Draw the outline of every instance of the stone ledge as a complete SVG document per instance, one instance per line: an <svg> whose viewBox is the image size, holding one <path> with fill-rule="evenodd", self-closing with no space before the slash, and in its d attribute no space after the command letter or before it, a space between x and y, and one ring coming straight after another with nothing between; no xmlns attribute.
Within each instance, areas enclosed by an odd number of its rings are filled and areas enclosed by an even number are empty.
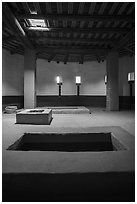
<svg viewBox="0 0 137 204"><path fill-rule="evenodd" d="M37 109L28 109L24 110L20 112L19 111L16 115L16 123L19 124L28 124L43 125L49 125L52 119L52 110L50 109L41 109L43 110Z"/></svg>

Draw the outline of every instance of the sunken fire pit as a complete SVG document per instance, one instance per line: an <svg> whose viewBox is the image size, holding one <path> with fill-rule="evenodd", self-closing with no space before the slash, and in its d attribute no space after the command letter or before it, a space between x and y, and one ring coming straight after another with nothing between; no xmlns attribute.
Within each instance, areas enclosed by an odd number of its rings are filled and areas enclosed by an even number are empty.
<svg viewBox="0 0 137 204"><path fill-rule="evenodd" d="M47 133L49 134L43 133L25 133L20 139L16 141L13 145L9 146L8 150L31 151L53 151L80 152L84 152L88 151L90 152L95 151L93 152L109 151L113 151L126 150L126 148L115 138L111 132L107 133L69 133L63 134Z"/></svg>
<svg viewBox="0 0 137 204"><path fill-rule="evenodd" d="M135 196L135 171L135 152L134 137L124 130L122 128L113 126L114 127L102 127L76 128L53 128L55 129L47 128L43 133L41 127L39 132L25 133L22 137L22 133L16 137L16 134L13 138L8 137L3 148L3 201L34 202L38 201L47 202L59 202L63 201L78 202L84 201L91 202L134 202ZM90 149L85 149L84 145L82 148L82 143L86 145L86 146L90 144ZM95 145L97 149L93 149L91 144ZM44 148L42 147L42 143L44 144Z"/></svg>

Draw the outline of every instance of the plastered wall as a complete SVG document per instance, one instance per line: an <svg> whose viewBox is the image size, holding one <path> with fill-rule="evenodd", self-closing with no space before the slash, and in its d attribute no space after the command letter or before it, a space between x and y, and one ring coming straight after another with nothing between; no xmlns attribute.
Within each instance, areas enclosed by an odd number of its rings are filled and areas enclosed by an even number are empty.
<svg viewBox="0 0 137 204"><path fill-rule="evenodd" d="M12 96L23 95L23 81L24 63L24 57L20 55L11 55L10 52L4 49L2 51L2 95L5 96Z"/></svg>
<svg viewBox="0 0 137 204"><path fill-rule="evenodd" d="M82 84L80 90L80 95L106 95L104 80L104 76L106 72L106 61L100 64L97 62L86 62L82 65L75 63L69 63L65 65L61 62L58 64L55 62L48 63L46 60L38 59L37 62L37 68L36 72L37 76L36 83L36 95L58 95L58 88L55 79L57 75L61 75L63 79L62 94L65 95L75 95L76 93L75 76L81 76L82 80ZM8 51L3 49L2 56L2 96L10 96L15 95L13 96L23 95L23 83L24 61L24 57L20 55L11 55ZM129 96L129 85L127 81L127 73L135 70L135 61L134 63L135 58L127 56L119 59L119 96ZM134 88L133 93L134 95Z"/></svg>
<svg viewBox="0 0 137 204"><path fill-rule="evenodd" d="M76 91L75 76L81 76L81 79L82 83L80 89L80 94L83 95L105 95L105 89L104 78L106 63L104 62L100 64L96 62L85 62L84 64L74 63L68 63L65 65L61 62L58 64L55 62L48 63L47 61L40 59L38 60L37 61L37 95L57 95L58 93L58 87L56 83L56 76L61 76L63 80L62 91L62 95L75 95Z"/></svg>

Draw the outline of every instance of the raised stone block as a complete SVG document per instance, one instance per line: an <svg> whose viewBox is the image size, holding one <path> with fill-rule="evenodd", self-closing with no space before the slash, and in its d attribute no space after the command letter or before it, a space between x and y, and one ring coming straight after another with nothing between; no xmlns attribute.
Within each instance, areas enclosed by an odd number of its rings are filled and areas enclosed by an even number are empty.
<svg viewBox="0 0 137 204"><path fill-rule="evenodd" d="M52 110L50 109L27 109L25 110L24 110L16 114L16 123L19 124L29 124L44 125L49 125L52 119Z"/></svg>

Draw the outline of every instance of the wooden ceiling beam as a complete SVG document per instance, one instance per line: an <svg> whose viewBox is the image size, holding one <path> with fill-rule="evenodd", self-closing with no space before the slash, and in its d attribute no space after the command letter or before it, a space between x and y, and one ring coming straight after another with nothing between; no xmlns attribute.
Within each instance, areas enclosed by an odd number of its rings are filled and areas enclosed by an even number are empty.
<svg viewBox="0 0 137 204"><path fill-rule="evenodd" d="M8 42L3 42L3 46L4 44L9 45L13 47L21 47L19 48L23 49L23 46L20 44L16 42L10 42L6 43Z"/></svg>
<svg viewBox="0 0 137 204"><path fill-rule="evenodd" d="M4 37L2 38L2 42L8 43L9 42L14 40L18 40L16 36L7 36L9 37Z"/></svg>
<svg viewBox="0 0 137 204"><path fill-rule="evenodd" d="M116 43L117 42L116 40L104 39L98 39L82 38L67 38L61 37L63 38L59 37L61 38L57 37L40 37L37 39L37 37L32 37L29 39L33 41L37 40L36 41L40 41L47 40L48 42L51 41L58 41L71 42L75 42L90 43L96 43L100 44L104 43L108 44L112 44L112 45Z"/></svg>
<svg viewBox="0 0 137 204"><path fill-rule="evenodd" d="M38 2L33 2L35 8L35 12L36 10L38 14L41 14L41 10L40 6Z"/></svg>
<svg viewBox="0 0 137 204"><path fill-rule="evenodd" d="M12 55L13 52L14 54L18 52L18 51L22 51L23 53L23 48L16 45L10 44L6 44L4 42L2 46L10 50Z"/></svg>
<svg viewBox="0 0 137 204"><path fill-rule="evenodd" d="M11 55L18 54L18 53L23 54L25 52L23 50L19 48L14 48L16 49L13 49L10 51Z"/></svg>
<svg viewBox="0 0 137 204"><path fill-rule="evenodd" d="M121 12L125 12L124 11L129 4L129 2L124 2L121 6L121 7L118 12L118 15L121 15L123 13Z"/></svg>
<svg viewBox="0 0 137 204"><path fill-rule="evenodd" d="M101 15L75 15L71 14L67 15L63 14L46 14L42 15L28 14L19 14L19 12L16 16L17 18L22 19L41 19L45 18L43 19L54 20L70 20L87 21L109 21L107 20L112 21L133 21L131 22L135 21L135 16L131 15Z"/></svg>
<svg viewBox="0 0 137 204"><path fill-rule="evenodd" d="M50 57L48 58L48 62L50 62L55 58L56 54L55 53L51 53Z"/></svg>
<svg viewBox="0 0 137 204"><path fill-rule="evenodd" d="M62 14L62 2L58 2L56 3L57 7L57 12L58 14Z"/></svg>
<svg viewBox="0 0 137 204"><path fill-rule="evenodd" d="M68 14L72 14L73 12L73 2L69 2L68 7Z"/></svg>
<svg viewBox="0 0 137 204"><path fill-rule="evenodd" d="M27 47L25 46L32 48L33 48L33 47L30 42L26 35L27 34L23 35L23 34L20 30L17 24L15 23L18 22L18 21L8 6L6 2L4 2L3 5L3 9L4 19L6 23L7 26L13 31L24 47ZM25 34L25 31L24 32Z"/></svg>
<svg viewBox="0 0 137 204"><path fill-rule="evenodd" d="M101 61L101 57L99 55L95 55L96 57L97 62L100 63Z"/></svg>
<svg viewBox="0 0 137 204"><path fill-rule="evenodd" d="M134 28L128 32L125 37L124 37L115 45L113 49L116 50L118 50L125 47L129 45L129 43L134 42L135 42L135 28Z"/></svg>
<svg viewBox="0 0 137 204"><path fill-rule="evenodd" d="M96 5L96 2L92 3L90 5L88 14L93 15Z"/></svg>
<svg viewBox="0 0 137 204"><path fill-rule="evenodd" d="M98 13L100 15L102 15L104 11L108 4L107 2L103 2Z"/></svg>
<svg viewBox="0 0 137 204"><path fill-rule="evenodd" d="M16 5L19 3L15 2L12 2L12 6L13 6L16 12L19 12L19 7Z"/></svg>
<svg viewBox="0 0 137 204"><path fill-rule="evenodd" d="M11 25L10 21L9 20L5 14L3 14L3 17L7 27L14 33L23 46L25 46L25 43L21 36L19 35L18 34L15 29L15 26Z"/></svg>
<svg viewBox="0 0 137 204"><path fill-rule="evenodd" d="M83 13L85 2L81 2L79 3L78 14L81 14L82 16Z"/></svg>
<svg viewBox="0 0 137 204"><path fill-rule="evenodd" d="M76 32L81 33L89 33L87 34L92 33L107 33L111 32L118 33L116 32L120 33L124 33L129 31L129 29L121 28L89 28L85 29L71 28L53 28L52 27L51 32L58 32L56 31L61 32L66 32L64 33L69 32L73 32L78 33Z"/></svg>
<svg viewBox="0 0 137 204"><path fill-rule="evenodd" d="M51 31L44 31L48 33L48 32L50 33L55 32L70 33L83 33L88 34L92 33L90 34L95 33L102 33L100 34L105 33L119 33L121 34L126 33L130 30L126 28L89 28L85 29L75 28L62 28L54 27L49 30Z"/></svg>
<svg viewBox="0 0 137 204"><path fill-rule="evenodd" d="M79 64L83 64L84 62L84 55L82 53L80 56Z"/></svg>
<svg viewBox="0 0 137 204"><path fill-rule="evenodd" d="M64 64L68 64L67 63L69 57L69 54L66 54L64 57Z"/></svg>
<svg viewBox="0 0 137 204"><path fill-rule="evenodd" d="M55 46L49 47L45 46L47 47L37 47L36 50L37 53L45 52L46 53L61 54L63 55L66 54L64 55L69 54L84 54L82 55L95 53L104 54L104 55L107 54L110 50L111 49L99 48L101 49L96 49L90 48L86 49L83 47L67 47L63 46L59 47Z"/></svg>
<svg viewBox="0 0 137 204"><path fill-rule="evenodd" d="M112 7L110 9L108 14L111 15L112 15L118 6L119 4L119 2L113 2Z"/></svg>
<svg viewBox="0 0 137 204"><path fill-rule="evenodd" d="M14 47L8 44L3 44L2 47L6 49L10 50L14 49L12 48Z"/></svg>
<svg viewBox="0 0 137 204"><path fill-rule="evenodd" d="M14 49L9 47L5 45L4 44L3 48L9 51L11 55L16 54L17 54L23 55L24 53L24 51L22 50L17 50L17 48L15 53L13 50Z"/></svg>
<svg viewBox="0 0 137 204"><path fill-rule="evenodd" d="M131 6L127 13L128 15L134 11L135 11L135 2L132 2Z"/></svg>
<svg viewBox="0 0 137 204"><path fill-rule="evenodd" d="M22 2L22 6L26 13L27 11L28 15L30 13L29 6L27 2Z"/></svg>
<svg viewBox="0 0 137 204"><path fill-rule="evenodd" d="M135 54L135 50L133 50L127 47L124 48L130 52L130 53Z"/></svg>
<svg viewBox="0 0 137 204"><path fill-rule="evenodd" d="M46 8L46 12L47 14L51 14L52 13L51 2L45 2Z"/></svg>

